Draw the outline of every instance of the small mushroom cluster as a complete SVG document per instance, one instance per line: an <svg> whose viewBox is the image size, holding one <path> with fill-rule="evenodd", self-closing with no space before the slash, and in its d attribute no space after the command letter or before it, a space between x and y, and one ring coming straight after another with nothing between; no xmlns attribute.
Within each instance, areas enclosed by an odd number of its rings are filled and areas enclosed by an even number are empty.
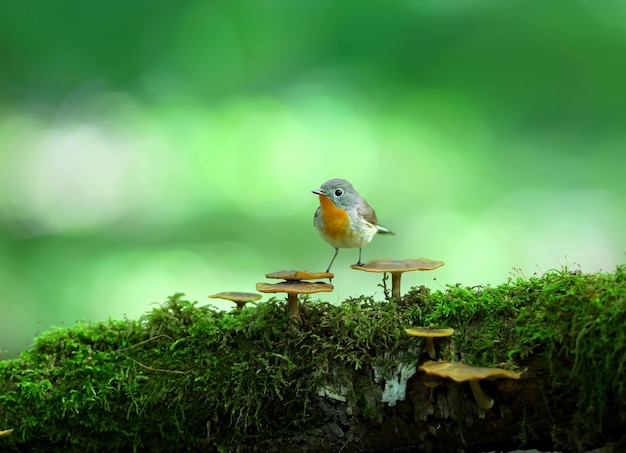
<svg viewBox="0 0 626 453"><path fill-rule="evenodd" d="M472 393L477 404L481 409L487 410L493 407L495 401L485 394L480 385L479 381L483 379L492 380L501 378L520 379L522 372L518 373L499 368L480 367L476 367L461 363L454 363L446 361L441 361L429 360L419 366L419 370L423 371L427 374L437 376L443 378L449 378L458 383L465 382L469 382ZM451 336L455 330L450 328L441 329L420 327L404 329L406 333L413 336L426 338L428 355L432 359L436 359L436 354L434 343L434 338ZM428 382L430 387L432 396L432 383Z"/></svg>
<svg viewBox="0 0 626 453"><path fill-rule="evenodd" d="M333 285L321 282L312 282L307 280L327 279L331 279L335 276L332 273L324 272L313 273L304 271L286 270L266 274L266 278L284 280L277 283L257 283L256 288L259 292L266 293L286 293L288 303L289 317L293 322L302 323L298 297L299 294L310 294L322 292L330 292L334 289ZM240 311L243 309L246 303L260 300L262 296L256 293L227 291L208 296L210 298L218 298L228 300L236 303L236 309Z"/></svg>
<svg viewBox="0 0 626 453"><path fill-rule="evenodd" d="M266 274L266 278L284 280L277 283L257 283L256 290L265 293L286 293L288 302L289 316L292 322L302 323L300 312L298 294L310 294L322 292L331 292L334 288L332 284L320 282L312 282L307 280L328 279L332 279L334 275L328 272L313 273L301 271L287 270Z"/></svg>
<svg viewBox="0 0 626 453"><path fill-rule="evenodd" d="M309 280L327 279L332 280L334 274L327 272L312 272L292 270L286 270L266 274L266 278L284 280L277 283L257 283L256 290L263 293L287 293L289 317L293 322L301 323L298 294L311 294L321 292L331 292L334 288L332 284L311 281ZM403 272L433 270L443 266L444 262L422 258L410 259L401 260L381 259L368 261L364 264L351 265L352 269L368 272L383 273L392 273L392 297L397 298L401 297L400 285ZM256 293L240 292L229 291L207 296L211 298L219 298L235 302L237 310L242 310L246 303L260 300L262 296ZM429 338L429 352L434 359L434 346Z"/></svg>

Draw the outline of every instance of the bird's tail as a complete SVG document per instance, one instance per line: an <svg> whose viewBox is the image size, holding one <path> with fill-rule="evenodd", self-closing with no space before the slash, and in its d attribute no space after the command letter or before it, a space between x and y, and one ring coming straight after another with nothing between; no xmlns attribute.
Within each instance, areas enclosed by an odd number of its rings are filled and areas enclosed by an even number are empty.
<svg viewBox="0 0 626 453"><path fill-rule="evenodd" d="M392 231L380 225L377 225L377 233L382 234L389 234L396 235Z"/></svg>

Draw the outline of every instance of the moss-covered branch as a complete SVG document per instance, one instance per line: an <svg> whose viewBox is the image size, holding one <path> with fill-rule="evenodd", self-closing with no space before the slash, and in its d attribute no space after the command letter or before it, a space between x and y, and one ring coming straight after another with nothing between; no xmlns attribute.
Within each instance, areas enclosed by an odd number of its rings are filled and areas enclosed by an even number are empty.
<svg viewBox="0 0 626 453"><path fill-rule="evenodd" d="M486 414L475 409L469 388L443 380L423 386L424 376L415 369L427 356L423 342L405 334L404 328L420 325L455 328L453 339L438 342L439 358L475 365L527 369L525 376L512 387L533 381L536 389L521 397L512 396L511 388L493 385L486 390L496 402L498 417L487 415L485 422L499 423L508 413L516 423L506 434L514 446L539 442L571 452L617 440L611 427L623 420L626 406L626 266L620 266L615 272L584 275L562 271L549 273L540 278L518 279L497 287L465 288L457 285L436 293L416 287L400 300L378 302L366 297L348 300L339 306L307 300L301 328L291 329L283 301L274 300L226 313L185 301L180 293L138 320L109 321L53 330L36 339L34 346L17 359L0 362L0 430L15 430L0 441L2 451L44 451L62 447L70 451L152 450L163 451L232 449L255 445L271 450L297 444L302 451L322 451L333 446L368 449L364 426L382 426L394 417L395 423L412 423L423 444L444 434L433 432L429 420L438 418L454 442L474 443L468 427ZM541 422L560 420L566 412L571 423L544 427L533 426L532 413L541 414ZM413 413L408 419L394 410L401 404ZM441 410L444 395L458 406ZM407 434L407 445L416 440ZM497 435L491 441L503 442Z"/></svg>

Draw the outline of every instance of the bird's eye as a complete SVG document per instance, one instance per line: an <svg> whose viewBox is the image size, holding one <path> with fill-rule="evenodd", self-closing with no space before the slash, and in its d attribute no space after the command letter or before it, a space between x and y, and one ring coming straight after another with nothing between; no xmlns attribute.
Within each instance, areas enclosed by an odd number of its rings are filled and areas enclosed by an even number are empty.
<svg viewBox="0 0 626 453"><path fill-rule="evenodd" d="M343 194L343 190L341 189L336 189L334 193L335 195L335 196L339 197Z"/></svg>

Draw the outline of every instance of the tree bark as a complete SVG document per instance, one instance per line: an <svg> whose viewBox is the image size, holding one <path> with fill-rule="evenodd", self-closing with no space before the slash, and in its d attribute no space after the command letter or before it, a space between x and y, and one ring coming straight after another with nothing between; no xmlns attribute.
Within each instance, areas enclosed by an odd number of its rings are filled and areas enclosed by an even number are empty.
<svg viewBox="0 0 626 453"><path fill-rule="evenodd" d="M542 361L536 355L525 362L526 371L520 380L504 379L493 381L481 381L482 389L496 402L490 410L482 410L475 402L469 383L457 383L451 380L434 377L418 371L407 383L406 398L392 406L386 404L379 418L375 420L350 415L349 403L317 396L312 403L319 407L321 424L315 429L292 438L264 442L253 449L270 452L299 451L308 453L393 452L431 453L503 451L507 452L522 448L549 451L573 452L616 453L626 451L626 407L613 407L615 417L611 417L602 432L586 434L585 445L600 445L598 449L588 450L583 447L572 449L573 420L577 400L554 387Z"/></svg>

